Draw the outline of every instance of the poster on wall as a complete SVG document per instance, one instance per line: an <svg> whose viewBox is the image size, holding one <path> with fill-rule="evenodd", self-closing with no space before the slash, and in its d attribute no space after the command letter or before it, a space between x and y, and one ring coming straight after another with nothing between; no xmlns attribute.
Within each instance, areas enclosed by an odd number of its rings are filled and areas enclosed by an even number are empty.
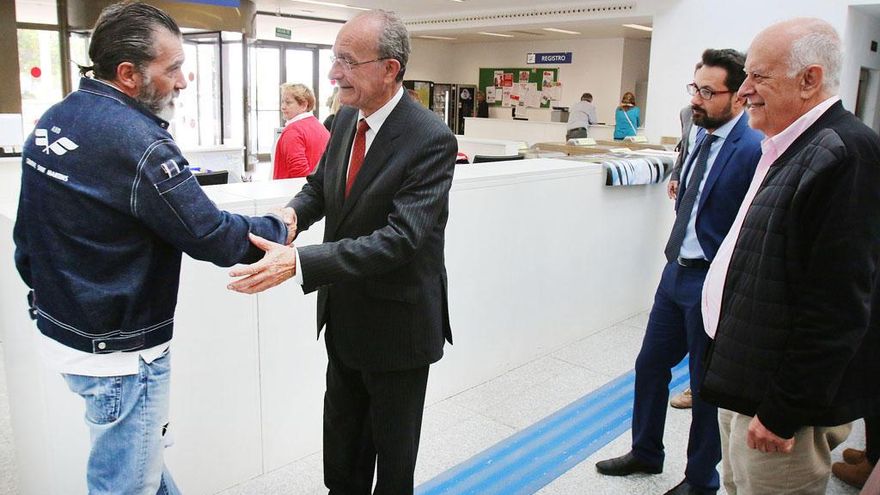
<svg viewBox="0 0 880 495"><path fill-rule="evenodd" d="M490 104L494 104L496 100L496 88L493 86L489 86L485 88L486 103Z"/></svg>
<svg viewBox="0 0 880 495"><path fill-rule="evenodd" d="M537 101L541 107L549 108L551 99L557 96L561 96L560 88L554 88L559 69L543 67L538 69L519 67L511 68L480 68L478 80L478 87L487 89L487 100L491 106L510 106L509 98L505 100L504 91L519 96L519 106L526 107L533 107ZM490 96L494 88L495 95L494 101ZM544 91L545 85L547 90L546 95Z"/></svg>
<svg viewBox="0 0 880 495"><path fill-rule="evenodd" d="M503 85L504 75L503 70L495 70L494 73L494 86L496 87L500 87Z"/></svg>
<svg viewBox="0 0 880 495"><path fill-rule="evenodd" d="M502 106L505 107L510 107L511 105L511 87L503 87L502 90Z"/></svg>
<svg viewBox="0 0 880 495"><path fill-rule="evenodd" d="M542 101L542 92L538 90L535 84L531 82L531 86L527 92L525 96L525 106L533 108L540 108Z"/></svg>
<svg viewBox="0 0 880 495"><path fill-rule="evenodd" d="M544 85L541 92L542 96L542 103L548 103L554 101L561 101L562 97L562 82L552 82Z"/></svg>

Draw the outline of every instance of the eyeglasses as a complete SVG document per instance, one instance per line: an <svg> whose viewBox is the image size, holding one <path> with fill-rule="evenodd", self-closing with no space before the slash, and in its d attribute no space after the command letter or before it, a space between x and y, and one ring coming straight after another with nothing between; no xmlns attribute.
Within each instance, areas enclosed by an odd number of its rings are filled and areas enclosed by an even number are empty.
<svg viewBox="0 0 880 495"><path fill-rule="evenodd" d="M696 95L698 93L703 100L710 100L717 94L733 93L736 92L731 90L721 91L717 91L704 87L698 87L695 83L691 83L686 85L686 90L689 95L692 96Z"/></svg>
<svg viewBox="0 0 880 495"><path fill-rule="evenodd" d="M354 68L366 64L390 59L390 57L382 57L371 60L360 62L354 62L341 57L331 56L330 57L331 66L339 63L344 71L349 72Z"/></svg>

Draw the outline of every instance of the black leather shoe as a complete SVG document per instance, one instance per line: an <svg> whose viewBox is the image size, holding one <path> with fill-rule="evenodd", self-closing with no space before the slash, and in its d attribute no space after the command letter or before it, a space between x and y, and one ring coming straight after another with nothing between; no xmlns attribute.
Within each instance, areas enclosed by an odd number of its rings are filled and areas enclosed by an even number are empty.
<svg viewBox="0 0 880 495"><path fill-rule="evenodd" d="M631 451L625 455L620 457L609 459L596 463L596 469L600 474L612 476L625 476L636 473L658 474L662 472L662 465L651 465L636 458Z"/></svg>
<svg viewBox="0 0 880 495"><path fill-rule="evenodd" d="M687 480L683 480L683 481L665 493L664 495L716 495L717 491L712 491L702 490L694 487L687 482Z"/></svg>

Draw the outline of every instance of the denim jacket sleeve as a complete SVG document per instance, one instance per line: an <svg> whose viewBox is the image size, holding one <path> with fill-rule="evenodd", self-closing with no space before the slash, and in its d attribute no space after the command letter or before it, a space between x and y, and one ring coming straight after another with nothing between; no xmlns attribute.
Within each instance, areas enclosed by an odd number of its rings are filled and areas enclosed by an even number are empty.
<svg viewBox="0 0 880 495"><path fill-rule="evenodd" d="M205 194L188 167L188 163L172 139L161 139L152 143L145 151L138 164L131 190L130 203L132 214L148 225L150 229L167 242L196 259L212 262L221 266L229 266L242 262L254 262L264 254L249 242L247 234L251 232L274 242L285 243L287 230L280 219L273 216L249 217L220 210Z"/></svg>

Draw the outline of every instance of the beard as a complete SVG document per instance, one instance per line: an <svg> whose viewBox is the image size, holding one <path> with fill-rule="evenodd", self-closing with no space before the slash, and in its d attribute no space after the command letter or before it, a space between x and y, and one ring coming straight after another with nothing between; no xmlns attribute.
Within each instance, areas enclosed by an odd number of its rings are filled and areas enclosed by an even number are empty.
<svg viewBox="0 0 880 495"><path fill-rule="evenodd" d="M143 76L144 83L140 90L136 100L144 106L151 112L164 120L169 122L173 119L175 107L174 101L180 92L175 89L163 95L152 82L150 77L145 74Z"/></svg>
<svg viewBox="0 0 880 495"><path fill-rule="evenodd" d="M693 117L692 119L694 124L704 128L705 129L717 129L729 121L733 118L732 111L732 106L733 100L731 99L726 107L717 115L710 116L706 110L696 105L692 105Z"/></svg>

